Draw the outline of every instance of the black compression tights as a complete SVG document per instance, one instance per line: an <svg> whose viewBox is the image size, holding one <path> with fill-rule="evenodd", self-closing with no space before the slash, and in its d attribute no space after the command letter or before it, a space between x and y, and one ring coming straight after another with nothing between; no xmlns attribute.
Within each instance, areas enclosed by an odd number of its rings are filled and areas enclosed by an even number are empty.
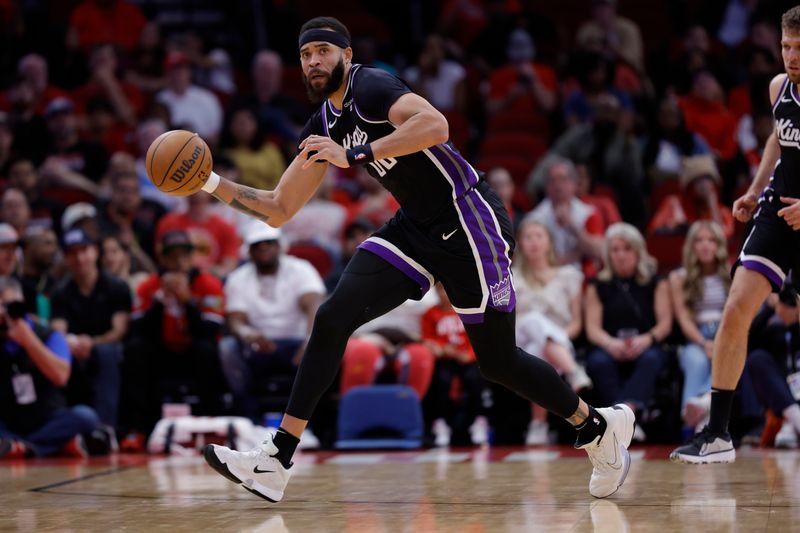
<svg viewBox="0 0 800 533"><path fill-rule="evenodd" d="M288 415L305 420L309 419L321 396L335 377L349 337L359 326L391 310L419 292L419 286L393 266L369 252L359 250L350 262L332 295L322 304L315 318L311 336L295 380L287 410ZM549 364L517 348L515 344L514 313L502 313L488 308L483 323L465 326L482 373L488 379L504 385L521 396L564 418L572 417L578 406L579 398Z"/></svg>

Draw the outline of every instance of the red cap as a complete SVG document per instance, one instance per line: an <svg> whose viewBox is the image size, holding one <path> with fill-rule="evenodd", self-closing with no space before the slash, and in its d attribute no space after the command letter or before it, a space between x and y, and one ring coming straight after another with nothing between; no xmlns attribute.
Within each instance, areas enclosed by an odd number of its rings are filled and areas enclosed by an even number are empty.
<svg viewBox="0 0 800 533"><path fill-rule="evenodd" d="M189 65L190 63L188 56L184 53L179 51L171 51L165 58L163 62L163 70L166 71L178 66Z"/></svg>

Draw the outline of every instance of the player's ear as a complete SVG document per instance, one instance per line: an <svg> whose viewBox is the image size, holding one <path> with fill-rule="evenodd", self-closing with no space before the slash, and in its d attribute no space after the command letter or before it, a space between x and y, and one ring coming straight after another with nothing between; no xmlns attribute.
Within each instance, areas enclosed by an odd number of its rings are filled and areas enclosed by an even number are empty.
<svg viewBox="0 0 800 533"><path fill-rule="evenodd" d="M346 64L352 63L353 53L353 51L351 47L347 47L349 48L345 48L343 52L344 56L344 60Z"/></svg>

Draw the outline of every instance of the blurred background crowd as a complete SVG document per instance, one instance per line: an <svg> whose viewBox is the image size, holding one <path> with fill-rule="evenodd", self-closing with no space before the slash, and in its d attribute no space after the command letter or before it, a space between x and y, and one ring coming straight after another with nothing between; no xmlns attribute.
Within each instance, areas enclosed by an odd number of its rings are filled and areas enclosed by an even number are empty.
<svg viewBox="0 0 800 533"><path fill-rule="evenodd" d="M139 451L167 403L189 404L194 415L239 414L259 423L284 406L315 313L359 244L393 215L399 204L363 169L331 169L316 196L279 231L221 205L204 192L182 199L161 194L148 180L143 157L153 138L178 127L198 132L213 149L216 173L257 188L273 188L296 151L300 130L313 110L304 92L296 45L301 22L319 14L338 16L353 34L354 61L396 73L449 118L451 140L501 196L516 227L518 244L514 260L519 345L553 364L575 390L599 407L625 401L638 412L637 441L678 442L704 422L709 406L711 348L730 282L729 269L747 229L731 217L731 204L749 185L772 127L768 82L782 70L779 16L794 3L776 0L568 0L541 2L527 0L359 1L330 2L173 0L0 0L0 297L7 308L0 366L0 455L15 456ZM430 444L545 443L570 439L562 423L481 378L462 328L443 291L438 289L361 328L348 344L341 372L311 424L324 447L333 441L338 397L356 385L399 381L413 387L422 400ZM800 410L785 377L796 372L800 333L795 293L789 285L768 301L752 330L747 367L737 395L734 435L745 443L796 447Z"/></svg>

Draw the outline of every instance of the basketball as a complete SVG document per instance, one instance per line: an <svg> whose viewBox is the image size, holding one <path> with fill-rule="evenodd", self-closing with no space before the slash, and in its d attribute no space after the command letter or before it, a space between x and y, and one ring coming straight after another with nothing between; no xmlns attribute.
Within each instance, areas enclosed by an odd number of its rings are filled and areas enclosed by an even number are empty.
<svg viewBox="0 0 800 533"><path fill-rule="evenodd" d="M175 196L185 196L190 195L200 190L212 172L213 161L211 153L206 143L198 134L183 130L174 130L163 133L152 142L146 154L145 163L148 176L157 188L163 192Z"/></svg>

